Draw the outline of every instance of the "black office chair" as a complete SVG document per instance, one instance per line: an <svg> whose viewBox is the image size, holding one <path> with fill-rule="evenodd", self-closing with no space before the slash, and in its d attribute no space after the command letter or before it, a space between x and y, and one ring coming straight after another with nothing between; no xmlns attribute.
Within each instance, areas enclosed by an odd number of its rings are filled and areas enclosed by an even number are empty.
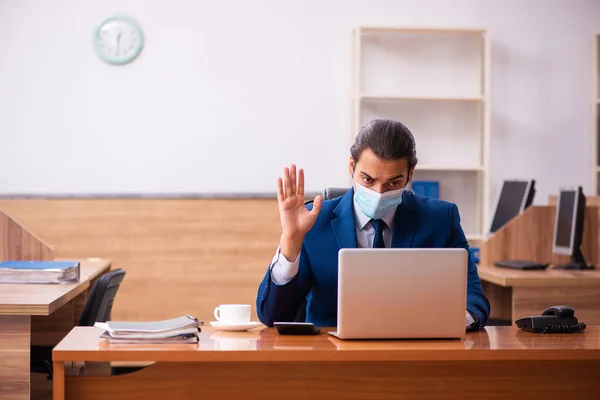
<svg viewBox="0 0 600 400"><path fill-rule="evenodd" d="M95 322L105 322L110 320L111 313L115 297L122 281L127 273L122 269L115 269L104 274L94 283L86 300L79 322L78 326L93 326ZM31 346L30 372L48 373L47 379L52 380L52 352L53 346Z"/></svg>
<svg viewBox="0 0 600 400"><path fill-rule="evenodd" d="M330 188L327 188L321 193L323 200L330 200L342 196L346 194L350 188L339 188L334 187ZM294 322L305 322L307 301L305 299L299 309ZM313 203L311 202L315 201L311 199L305 202L305 204Z"/></svg>
<svg viewBox="0 0 600 400"><path fill-rule="evenodd" d="M321 194L323 200L329 200L342 196L346 194L350 188L326 188ZM309 204L313 202L314 200L315 199L310 199L312 200L305 201L305 204Z"/></svg>

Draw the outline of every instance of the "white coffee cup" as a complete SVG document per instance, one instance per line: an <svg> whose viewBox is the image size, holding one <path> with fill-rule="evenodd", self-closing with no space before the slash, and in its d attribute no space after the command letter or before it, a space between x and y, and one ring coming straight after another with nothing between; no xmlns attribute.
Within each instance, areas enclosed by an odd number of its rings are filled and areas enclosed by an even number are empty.
<svg viewBox="0 0 600 400"><path fill-rule="evenodd" d="M251 314L251 305L245 304L222 304L214 309L214 316L216 320L225 324L246 324L250 322Z"/></svg>

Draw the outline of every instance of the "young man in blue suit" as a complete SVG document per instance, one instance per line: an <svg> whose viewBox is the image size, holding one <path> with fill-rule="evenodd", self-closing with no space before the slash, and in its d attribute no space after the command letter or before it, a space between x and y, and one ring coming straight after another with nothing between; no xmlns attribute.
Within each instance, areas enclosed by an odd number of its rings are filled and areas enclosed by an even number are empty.
<svg viewBox="0 0 600 400"><path fill-rule="evenodd" d="M279 247L258 290L257 301L258 318L269 327L279 321L293 321L306 297L306 321L319 326L337 326L337 289L338 251L342 248L384 247L401 248L468 248L468 243L460 224L460 216L455 204L416 195L404 190L411 179L417 162L415 141L410 131L400 122L385 120L373 120L361 129L351 149L349 171L354 180L353 188L341 197L326 201L317 195L312 205L304 206L304 177L302 168L297 171L295 165L285 168L283 178L278 179L278 199L282 229ZM484 328L489 316L490 306L482 290L476 267L469 255L468 270L466 324L469 331Z"/></svg>

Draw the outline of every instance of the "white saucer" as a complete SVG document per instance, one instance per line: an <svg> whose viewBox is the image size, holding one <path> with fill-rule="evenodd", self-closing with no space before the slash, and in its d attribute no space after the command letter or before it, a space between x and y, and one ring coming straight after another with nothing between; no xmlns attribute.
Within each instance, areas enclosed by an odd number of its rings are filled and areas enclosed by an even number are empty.
<svg viewBox="0 0 600 400"><path fill-rule="evenodd" d="M247 323L239 324L227 324L220 321L210 321L210 325L217 330L232 331L245 331L259 326L262 324L259 322L251 321Z"/></svg>

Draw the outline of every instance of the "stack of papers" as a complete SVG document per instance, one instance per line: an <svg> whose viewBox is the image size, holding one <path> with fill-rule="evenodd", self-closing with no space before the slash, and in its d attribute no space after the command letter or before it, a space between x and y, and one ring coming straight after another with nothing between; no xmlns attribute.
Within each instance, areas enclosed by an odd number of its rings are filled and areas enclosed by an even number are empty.
<svg viewBox="0 0 600 400"><path fill-rule="evenodd" d="M116 321L100 322L96 322L94 326L106 330L100 337L100 338L111 343L136 344L147 344L151 343L156 344L164 344L171 343L175 344L188 343L198 343L198 335L204 322L199 321L195 318L190 316L183 316L178 318L168 320L148 322L122 322Z"/></svg>
<svg viewBox="0 0 600 400"><path fill-rule="evenodd" d="M44 284L49 283L56 284L74 282L79 281L80 275L80 264L76 261L43 261L6 261L0 262L0 283L21 283Z"/></svg>

